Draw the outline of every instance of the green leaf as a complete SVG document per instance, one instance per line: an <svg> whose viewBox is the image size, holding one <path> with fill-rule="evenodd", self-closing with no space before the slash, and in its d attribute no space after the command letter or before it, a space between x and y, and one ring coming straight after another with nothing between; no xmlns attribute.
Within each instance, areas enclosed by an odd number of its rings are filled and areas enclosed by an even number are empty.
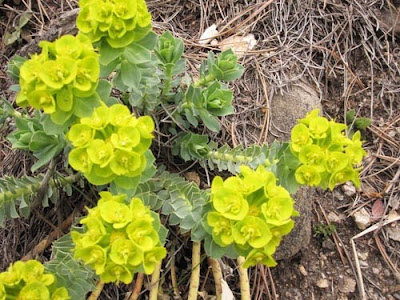
<svg viewBox="0 0 400 300"><path fill-rule="evenodd" d="M141 75L140 70L137 66L128 62L128 61L124 60L121 65L121 77L122 81L126 86L135 88L139 88L141 79Z"/></svg>
<svg viewBox="0 0 400 300"><path fill-rule="evenodd" d="M56 145L50 145L46 147L39 151L34 153L34 156L39 159L37 160L31 168L31 172L35 172L38 169L46 164L54 157L61 152L61 149Z"/></svg>
<svg viewBox="0 0 400 300"><path fill-rule="evenodd" d="M150 31L144 38L136 42L136 44L137 44L146 48L146 49L153 50L156 44L158 39L158 35L152 31Z"/></svg>
<svg viewBox="0 0 400 300"><path fill-rule="evenodd" d="M74 115L80 118L87 117L89 117L93 112L94 108L95 108L101 105L100 96L96 93L95 92L92 96L85 98L80 98L76 97L76 101L80 103L75 107L74 111Z"/></svg>
<svg viewBox="0 0 400 300"><path fill-rule="evenodd" d="M210 114L209 114L207 110L203 109L199 109L198 111L201 119L206 127L212 131L215 132L219 132L220 130L220 124L218 120Z"/></svg>
<svg viewBox="0 0 400 300"><path fill-rule="evenodd" d="M42 131L37 131L32 135L29 147L32 152L39 151L45 147L51 145L57 145L58 140L55 136L51 136Z"/></svg>
<svg viewBox="0 0 400 300"><path fill-rule="evenodd" d="M99 50L100 54L99 61L101 65L108 65L115 60L121 56L123 52L123 48L112 48L107 42L103 41L100 46Z"/></svg>
<svg viewBox="0 0 400 300"><path fill-rule="evenodd" d="M349 110L346 114L346 122L347 124L351 124L354 120L355 114L355 110L351 109L353 110Z"/></svg>
<svg viewBox="0 0 400 300"><path fill-rule="evenodd" d="M52 121L50 116L48 115L43 115L41 122L43 125L43 130L44 130L46 134L53 135L57 135L67 131L69 126L73 122L73 118L72 118L67 122L62 125L59 125L55 123Z"/></svg>
<svg viewBox="0 0 400 300"><path fill-rule="evenodd" d="M151 51L142 46L136 43L133 43L126 47L124 52L123 55L130 63L135 65L138 64L143 64L148 62L151 61Z"/></svg>
<svg viewBox="0 0 400 300"><path fill-rule="evenodd" d="M207 236L204 241L204 248L206 252L207 256L209 256L215 259L219 259L223 257L223 256L227 256L231 258L237 258L238 254L237 253L232 245L228 247L222 247L215 243L210 235L207 235Z"/></svg>
<svg viewBox="0 0 400 300"><path fill-rule="evenodd" d="M103 102L106 102L109 98L111 93L112 85L109 81L105 80L101 79L103 80L99 80L98 85L96 91L98 95Z"/></svg>
<svg viewBox="0 0 400 300"><path fill-rule="evenodd" d="M355 128L360 130L364 130L369 126L372 124L372 120L370 118L360 117L355 120L354 125Z"/></svg>

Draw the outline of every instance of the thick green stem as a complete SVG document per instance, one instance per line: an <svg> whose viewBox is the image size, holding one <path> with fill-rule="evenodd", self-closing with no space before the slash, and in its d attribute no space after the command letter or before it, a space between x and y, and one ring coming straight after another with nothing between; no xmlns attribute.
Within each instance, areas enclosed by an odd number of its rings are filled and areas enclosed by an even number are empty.
<svg viewBox="0 0 400 300"><path fill-rule="evenodd" d="M5 191L1 193L0 194L0 203L4 202L7 199L16 199L26 194L34 194L38 192L40 188L41 182L36 182L38 183L34 183L27 185L27 186L15 189L13 192L9 191ZM62 177L57 179L50 179L49 184L53 189L57 183L62 186L63 186L74 183L76 181L80 178L80 174L75 174L66 177Z"/></svg>
<svg viewBox="0 0 400 300"><path fill-rule="evenodd" d="M158 293L159 281L160 277L161 263L157 263L154 271L151 278L151 284L150 291L149 300L157 300L158 298Z"/></svg>
<svg viewBox="0 0 400 300"><path fill-rule="evenodd" d="M164 87L162 91L162 96L166 96L170 90L171 89L172 77L172 68L169 64L168 66L166 66L165 74L166 78L164 81Z"/></svg>
<svg viewBox="0 0 400 300"><path fill-rule="evenodd" d="M216 79L214 75L215 74L209 74L205 76L206 77L201 78L193 84L196 87L198 87L206 85L210 82L215 80Z"/></svg>
<svg viewBox="0 0 400 300"><path fill-rule="evenodd" d="M234 155L227 153L220 153L217 151L210 151L207 155L207 157L213 159L217 160L230 161L236 163L243 163L250 162L255 159L251 156L238 155Z"/></svg>
<svg viewBox="0 0 400 300"><path fill-rule="evenodd" d="M246 268L243 268L243 264L245 260L245 258L241 256L240 255L237 259L239 275L240 275L240 284L241 296L241 300L250 300L250 287L247 270Z"/></svg>
<svg viewBox="0 0 400 300"><path fill-rule="evenodd" d="M88 299L89 300L97 300L100 295L102 291L104 286L104 282L100 281L99 281L96 286L94 291L91 294Z"/></svg>
<svg viewBox="0 0 400 300"><path fill-rule="evenodd" d="M189 289L188 300L196 300L197 298L199 286L200 278L200 258L201 246L201 242L193 242L192 249L192 270Z"/></svg>
<svg viewBox="0 0 400 300"><path fill-rule="evenodd" d="M216 300L221 300L222 298L222 280L223 280L221 268L219 263L217 260L210 257L209 256L208 261L209 265L211 266L215 283L216 296Z"/></svg>

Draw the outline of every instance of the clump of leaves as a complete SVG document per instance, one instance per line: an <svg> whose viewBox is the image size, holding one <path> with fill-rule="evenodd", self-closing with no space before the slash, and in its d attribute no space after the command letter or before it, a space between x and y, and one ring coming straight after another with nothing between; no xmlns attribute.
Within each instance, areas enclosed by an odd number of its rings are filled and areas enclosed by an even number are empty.
<svg viewBox="0 0 400 300"><path fill-rule="evenodd" d="M238 254L246 257L243 267L250 267L260 263L271 267L277 265L272 256L284 235L288 234L294 226L293 216L297 216L298 212L293 208L294 202L288 191L276 183L277 179L273 173L265 170L261 165L255 171L246 166L241 166L239 175L230 177L225 180L218 176L214 178L211 188L211 195L212 207L206 217L207 226L215 243L222 247L233 245Z"/></svg>
<svg viewBox="0 0 400 300"><path fill-rule="evenodd" d="M25 107L29 105L37 109L43 110L46 114L50 115L51 121L59 125L63 125L76 117L83 117L90 113L89 107L98 105L100 100L95 91L98 83L100 67L99 66L98 55L95 51L89 39L81 33L75 37L71 35L66 35L53 42L42 41L39 45L42 49L42 53L33 55L30 59L23 63L20 69L19 76L19 81L21 90L18 95L16 101L19 106Z"/></svg>
<svg viewBox="0 0 400 300"><path fill-rule="evenodd" d="M348 181L352 181L356 187L360 187L359 172L360 168L353 168L360 164L366 153L362 147L361 136L360 132L356 132L350 139L345 136L344 132L347 127L345 124L329 121L326 118L318 116L319 110L317 109L311 112L303 119L299 120L298 124L291 130L291 150L301 163L295 173L295 178L298 183L312 186L320 186L325 189L328 188L332 190L336 185Z"/></svg>
<svg viewBox="0 0 400 300"><path fill-rule="evenodd" d="M332 224L326 224L319 223L321 224L316 224L314 227L314 236L317 237L321 237L324 242L326 239L334 234L336 230L336 226Z"/></svg>
<svg viewBox="0 0 400 300"><path fill-rule="evenodd" d="M30 260L28 261L18 261L14 263L4 272L0 273L0 299L4 300L13 299L30 300L34 299L43 300L53 299L62 300L67 300L71 299L66 288L58 285L55 275L45 270L44 266L38 260Z"/></svg>
<svg viewBox="0 0 400 300"><path fill-rule="evenodd" d="M96 108L90 117L81 118L79 123L73 125L67 134L67 138L71 143L73 148L68 157L70 165L76 170L82 172L89 182L93 184L100 185L109 183L113 181L115 184L127 189L131 188L139 182L140 176L152 162L152 154L148 150L151 144L153 137L154 123L150 116L145 116L137 118L133 116L127 107L121 104L115 104L110 107L104 106Z"/></svg>
<svg viewBox="0 0 400 300"><path fill-rule="evenodd" d="M357 117L356 114L355 110L351 109L353 110L349 110L346 114L346 124L351 127L350 128L350 135L353 135L356 131L360 131L364 137L366 128L372 124L372 120L370 118L362 117Z"/></svg>
<svg viewBox="0 0 400 300"><path fill-rule="evenodd" d="M162 246L165 242L166 230L160 223L158 215L145 206L139 198L132 198L128 204L126 200L126 195L113 196L110 192L101 192L97 206L89 210L88 215L79 222L84 225L84 232L72 231L71 236L75 245L74 254L75 259L82 259L84 263L93 268L102 281L106 283L113 282L123 282L127 284L132 282L134 273L139 271L149 275L153 272L156 264L160 262L166 255L166 249Z"/></svg>

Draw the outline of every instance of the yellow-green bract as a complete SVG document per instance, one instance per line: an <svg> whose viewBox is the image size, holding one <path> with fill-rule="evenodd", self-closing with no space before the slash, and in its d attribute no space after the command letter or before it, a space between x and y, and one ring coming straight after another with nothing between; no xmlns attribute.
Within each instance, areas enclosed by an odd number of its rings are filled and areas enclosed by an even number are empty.
<svg viewBox="0 0 400 300"><path fill-rule="evenodd" d="M326 118L318 116L319 110L312 110L304 119L299 120L298 124L291 130L291 148L294 155L298 158L302 165L298 167L295 173L295 178L298 183L313 186L320 186L325 189L328 187L332 190L336 185L348 181L352 181L356 187L360 187L359 173L359 169L352 167L361 163L362 159L366 154L362 147L361 137L360 132L356 132L351 139L347 138L344 133L347 125L326 120Z"/></svg>
<svg viewBox="0 0 400 300"><path fill-rule="evenodd" d="M81 9L77 19L77 26L80 31L88 35L92 42L96 42L104 38L112 48L123 48L135 41L139 40L145 36L151 29L151 16L147 8L145 0L80 0L79 5Z"/></svg>
<svg viewBox="0 0 400 300"><path fill-rule="evenodd" d="M68 139L74 147L69 154L69 163L74 169L83 173L90 183L97 185L107 184L119 177L127 177L131 178L140 176L146 167L146 162L145 152L149 149L153 137L154 123L150 116L145 116L137 118L132 115L126 106L120 104L116 104L110 107L102 106L95 109L92 116L80 119L79 123L72 126L67 134Z"/></svg>
<svg viewBox="0 0 400 300"><path fill-rule="evenodd" d="M123 282L127 284L132 282L134 273L139 270L147 274L151 274L154 270L156 264L160 262L166 255L166 249L161 245L158 233L160 225L157 214L150 212L149 208L145 207L140 198L132 198L129 204L125 203L126 195L118 195L114 196L108 192L100 192L101 199L98 202L97 206L89 210L88 216L82 219L80 223L85 225L83 234L73 230L71 234L75 246L74 253L74 257L81 260L95 270L96 274L100 276L101 280L106 283L113 282Z"/></svg>
<svg viewBox="0 0 400 300"><path fill-rule="evenodd" d="M61 287L57 285L57 281L55 276L45 270L43 265L39 261L33 260L27 261L17 261L9 267L7 271L0 273L0 300L14 299L25 300L33 300L31 299L40 300L66 300L70 299L68 291L65 287Z"/></svg>
<svg viewBox="0 0 400 300"><path fill-rule="evenodd" d="M79 34L75 37L70 35L66 35L53 42L42 41L39 45L42 49L42 53L34 55L20 67L20 82L21 90L16 99L17 104L24 107L30 105L35 108L43 110L45 113L50 115L54 123L62 125L72 116L76 108L82 104L86 97L92 96L95 92L97 86L100 69L98 59L98 54L95 52L90 40L85 35Z"/></svg>
<svg viewBox="0 0 400 300"><path fill-rule="evenodd" d="M272 256L284 235L288 234L292 230L294 223L291 217L299 214L293 207L294 202L287 190L276 184L276 179L273 173L265 170L264 166L259 166L255 171L246 166L241 166L239 175L230 177L225 180L218 176L214 178L211 188L211 197L213 209L207 216L208 225L212 228L212 237L217 244L223 247L233 244L239 254L246 257L244 267L249 267L261 263L268 266L277 265Z"/></svg>

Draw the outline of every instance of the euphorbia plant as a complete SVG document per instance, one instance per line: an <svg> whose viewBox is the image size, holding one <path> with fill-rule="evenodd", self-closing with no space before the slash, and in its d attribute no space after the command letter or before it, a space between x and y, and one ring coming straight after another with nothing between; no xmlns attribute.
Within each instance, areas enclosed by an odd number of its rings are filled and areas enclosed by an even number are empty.
<svg viewBox="0 0 400 300"><path fill-rule="evenodd" d="M17 118L18 130L9 137L15 148L30 150L40 159L39 167L51 160L64 149L70 166L84 176L90 184L98 186L101 198L79 222L84 226L75 229L62 242L62 247L55 247L56 255L54 261L61 264L65 257L74 262L74 268L90 274L78 264L82 261L100 277L100 283L131 283L134 273L154 274L153 280L158 282L161 262L167 253L164 247L166 232L154 210L166 215L170 225L179 225L181 234L189 232L193 243L193 261L199 265L202 241L208 257L217 258L225 255L239 259L241 269L260 264L276 266L273 255L283 237L293 229L297 212L291 194L302 184L333 189L335 185L350 180L359 185L358 165L365 154L358 132L350 139L342 135L346 126L319 116L317 111L313 111L295 126L289 143L231 148L226 145L220 147L207 136L198 134L197 128L219 132L220 128L219 117L234 114L233 93L227 83L238 78L245 72L231 49L215 55L212 51L201 65L198 78L193 80L185 74L184 43L167 32L160 36L151 31L151 18L144 0L79 0L81 9L77 20L78 36L64 36L53 42L41 42L42 52L23 63L19 61L11 67L13 76L19 79L21 90L17 98L17 104L25 107L29 105L37 109L33 119L26 114ZM212 181L211 190L203 190L176 174L170 174L161 166L157 173L151 147L156 127L161 146L163 137L177 137L172 148L172 155L179 156L185 161L200 161L200 167L232 172L233 176L223 179L217 175ZM13 189L9 182L19 185L24 181L13 180L0 185L0 222L4 215L15 217L18 203L20 211L28 205L24 195L25 189ZM195 266L188 299L196 299L200 266ZM85 293L71 286L74 297L83 298ZM37 156L46 147L56 148L46 156ZM152 288L150 299L157 298L157 288ZM111 91L115 91L119 98L111 97ZM35 192L40 184L35 180ZM3 186L10 187L10 191L4 191ZM19 203L14 200L23 196Z"/></svg>
<svg viewBox="0 0 400 300"><path fill-rule="evenodd" d="M30 300L34 299L41 300L67 300L71 299L67 289L59 285L55 276L51 273L45 270L44 266L38 260L30 260L25 262L21 261L18 261L13 264L4 272L0 273L0 300L7 300L15 299L26 300Z"/></svg>

